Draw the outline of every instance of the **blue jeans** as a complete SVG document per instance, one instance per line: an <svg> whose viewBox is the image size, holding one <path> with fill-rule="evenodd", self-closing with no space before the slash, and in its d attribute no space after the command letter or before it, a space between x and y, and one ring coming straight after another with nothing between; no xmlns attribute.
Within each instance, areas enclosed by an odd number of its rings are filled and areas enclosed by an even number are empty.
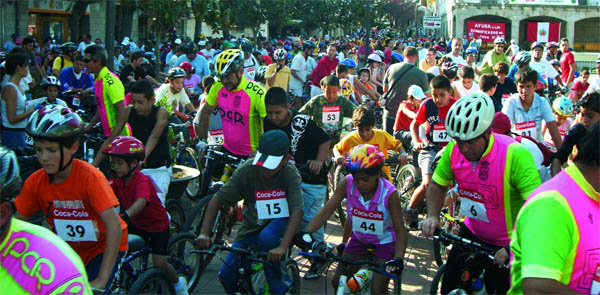
<svg viewBox="0 0 600 295"><path fill-rule="evenodd" d="M1 132L1 140L2 144L11 149L23 148L27 147L27 145L25 139L26 134L25 131L15 131L3 129Z"/></svg>
<svg viewBox="0 0 600 295"><path fill-rule="evenodd" d="M327 188L326 185L310 184L305 183L301 183L301 188L303 193L304 205L302 228L306 227L314 218L317 214L323 207L323 203ZM320 242L324 241L324 228L322 225L317 231L312 234L313 238L316 242Z"/></svg>
<svg viewBox="0 0 600 295"><path fill-rule="evenodd" d="M278 218L272 220L259 232L243 240L234 242L232 247L245 248L258 248L259 251L268 251L279 246L288 224L289 218ZM241 265L241 261L239 257L233 253L229 253L225 259L218 276L226 292L231 294L237 291L238 270ZM273 263L263 265L264 272L270 288L271 294L284 294L291 285L291 281L284 282L282 278L284 272L282 270L285 266L280 263Z"/></svg>
<svg viewBox="0 0 600 295"><path fill-rule="evenodd" d="M86 266L86 271L88 275L88 279L90 282L96 279L98 275L102 262L103 256L103 252L92 259ZM109 294L109 290L111 286L112 282L115 278L121 265L122 260L126 253L126 251L119 251L112 270L112 271L105 287L105 294Z"/></svg>

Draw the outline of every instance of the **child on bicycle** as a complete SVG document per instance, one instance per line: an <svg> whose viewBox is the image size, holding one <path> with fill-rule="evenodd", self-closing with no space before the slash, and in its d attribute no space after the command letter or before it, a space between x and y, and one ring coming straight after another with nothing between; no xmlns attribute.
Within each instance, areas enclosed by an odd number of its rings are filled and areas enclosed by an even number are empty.
<svg viewBox="0 0 600 295"><path fill-rule="evenodd" d="M553 115L555 119L558 126L559 132L563 141L567 132L571 127L574 124L571 118L573 115L573 106L570 98L564 96L556 98L552 104ZM544 121L542 125L542 133L544 137L544 141L546 145L555 149L554 143L545 121Z"/></svg>
<svg viewBox="0 0 600 295"><path fill-rule="evenodd" d="M165 272L174 285L177 294L187 294L187 285L183 277L178 278L175 269L167 260L167 249L169 237L169 219L165 208L160 201L150 178L139 171L139 166L145 155L145 148L141 141L131 136L117 136L102 152L110 157L112 168L117 177L110 180L111 186L121 204L121 211L120 216L128 223L129 233L140 236L150 244L152 257L152 265Z"/></svg>
<svg viewBox="0 0 600 295"><path fill-rule="evenodd" d="M389 150L397 151L399 159L402 165L406 160L407 155L402 146L401 142L393 137L388 133L383 130L375 129L375 122L376 120L374 112L365 106L360 106L354 111L352 120L355 130L347 135L338 143L333 147L333 152L337 165L344 165L345 157L348 152L357 145L364 144L370 144L378 147L384 155L385 159L389 158L387 152ZM393 181L391 175L389 166L384 166L382 170L389 181Z"/></svg>
<svg viewBox="0 0 600 295"><path fill-rule="evenodd" d="M407 244L407 232L404 226L402 209L399 196L394 185L386 179L382 170L384 163L384 155L377 147L367 144L362 144L353 148L346 158L345 167L351 174L343 178L333 195L323 208L307 226L308 233L314 232L324 224L339 205L346 198L346 209L353 232L349 242L344 248L342 257L355 260L368 259L368 247L375 246L374 254L377 262L387 264L386 271L393 273L402 268L405 251ZM371 294L386 294L389 278L376 272L373 277ZM349 266L339 265L335 272L332 284L336 289L341 273L351 277L361 266Z"/></svg>

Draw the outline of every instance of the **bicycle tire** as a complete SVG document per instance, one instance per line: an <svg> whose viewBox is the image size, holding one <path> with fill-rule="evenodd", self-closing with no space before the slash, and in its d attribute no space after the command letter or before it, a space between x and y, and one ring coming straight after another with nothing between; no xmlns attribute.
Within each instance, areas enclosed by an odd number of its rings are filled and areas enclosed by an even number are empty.
<svg viewBox="0 0 600 295"><path fill-rule="evenodd" d="M128 294L175 294L175 290L173 285L170 281L168 277L164 272L160 270L155 268L151 268L146 271L139 276L134 282Z"/></svg>
<svg viewBox="0 0 600 295"><path fill-rule="evenodd" d="M200 257L197 255L193 255L188 252L196 248L196 236L191 233L181 233L172 237L169 241L167 252L169 262L175 269L178 276L186 276L188 291L191 293L198 283L201 274L200 265Z"/></svg>
<svg viewBox="0 0 600 295"><path fill-rule="evenodd" d="M343 178L346 176L345 172L346 172L344 168L341 166L336 167L336 168L334 172L335 186L334 191ZM344 209L343 202L337 206L336 211L336 215L340 221L340 225L344 226L346 219L346 213Z"/></svg>
<svg viewBox="0 0 600 295"><path fill-rule="evenodd" d="M412 193L416 188L415 184L421 182L420 176L418 174L416 167L411 164L404 164L398 171L394 180L394 184L401 195L400 196L403 202L403 205L411 199Z"/></svg>
<svg viewBox="0 0 600 295"><path fill-rule="evenodd" d="M286 270L288 273L289 278L292 280L292 286L289 288L287 293L292 294L300 294L301 292L301 288L300 271L298 265L296 261L292 259L291 259L287 261L286 266Z"/></svg>
<svg viewBox="0 0 600 295"><path fill-rule="evenodd" d="M446 268L446 264L443 264L437 271L434 276L430 287L430 292L428 292L432 295L438 295L441 289L441 284Z"/></svg>
<svg viewBox="0 0 600 295"><path fill-rule="evenodd" d="M197 177L189 181L186 187L185 192L188 197L193 200L197 200L201 192L202 178L203 171L199 164L198 157L194 149L188 147L184 147L177 156L177 164L196 169L198 169L200 173Z"/></svg>
<svg viewBox="0 0 600 295"><path fill-rule="evenodd" d="M193 226L194 223L199 215L202 217L201 213L203 213L205 208L212 197L212 195L206 195L204 198L200 199L196 205L194 205L190 213L186 218L186 220L181 230L181 232L195 232L196 230ZM198 225L199 227L202 221L202 219L201 218L199 222L200 224Z"/></svg>
<svg viewBox="0 0 600 295"><path fill-rule="evenodd" d="M165 206L166 210L170 217L170 230L171 234L175 234L181 232L183 226L186 222L185 211L179 203L177 199L166 199Z"/></svg>

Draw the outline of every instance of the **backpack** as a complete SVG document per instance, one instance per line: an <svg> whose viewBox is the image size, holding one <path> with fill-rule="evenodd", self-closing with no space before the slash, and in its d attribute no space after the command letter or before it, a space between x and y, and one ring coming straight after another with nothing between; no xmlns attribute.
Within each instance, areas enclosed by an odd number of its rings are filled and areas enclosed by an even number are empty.
<svg viewBox="0 0 600 295"><path fill-rule="evenodd" d="M551 165L552 157L552 152L543 144L538 142L538 141L531 137L526 135L518 135L514 137L515 140L520 143L523 138L525 138L533 142L537 145L543 156L543 161L542 165L547 166Z"/></svg>

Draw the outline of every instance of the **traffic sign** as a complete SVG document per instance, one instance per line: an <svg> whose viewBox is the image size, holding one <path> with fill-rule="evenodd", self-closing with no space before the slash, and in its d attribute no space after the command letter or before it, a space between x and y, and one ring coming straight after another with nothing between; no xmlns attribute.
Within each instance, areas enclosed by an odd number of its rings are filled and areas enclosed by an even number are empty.
<svg viewBox="0 0 600 295"><path fill-rule="evenodd" d="M439 16L424 16L423 19L423 27L426 29L440 29L441 27L441 17Z"/></svg>

